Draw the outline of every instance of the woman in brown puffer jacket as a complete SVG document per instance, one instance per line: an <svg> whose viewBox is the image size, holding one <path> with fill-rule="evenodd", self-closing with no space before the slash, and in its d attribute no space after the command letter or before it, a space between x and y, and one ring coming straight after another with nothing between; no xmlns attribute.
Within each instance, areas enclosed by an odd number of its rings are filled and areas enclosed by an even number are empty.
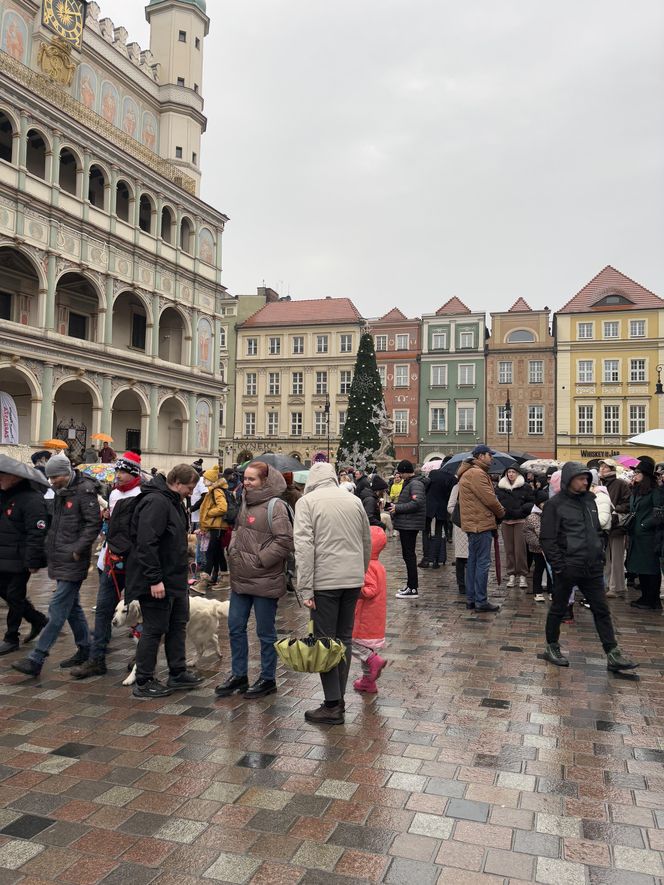
<svg viewBox="0 0 664 885"><path fill-rule="evenodd" d="M285 565L288 556L293 550L293 532L287 507L281 499L287 484L278 470L258 460L245 469L243 500L235 525L228 553L231 582L231 595L228 622L232 661L232 674L215 690L218 697L225 697L241 692L248 699L263 697L276 691L276 615L278 599L286 593ZM252 606L256 620L256 630L261 646L261 671L259 679L250 687L248 681L248 652L247 625Z"/></svg>

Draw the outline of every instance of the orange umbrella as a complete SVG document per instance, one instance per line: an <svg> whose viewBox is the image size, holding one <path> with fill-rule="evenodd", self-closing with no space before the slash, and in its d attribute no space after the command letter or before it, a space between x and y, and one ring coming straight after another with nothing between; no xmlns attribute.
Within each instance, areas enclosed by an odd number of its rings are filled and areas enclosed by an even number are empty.
<svg viewBox="0 0 664 885"><path fill-rule="evenodd" d="M65 441L58 439L50 439L40 444L45 449L54 449L63 450L68 449L68 445Z"/></svg>
<svg viewBox="0 0 664 885"><path fill-rule="evenodd" d="M91 439L109 443L110 445L114 440L110 435L102 433L92 434Z"/></svg>

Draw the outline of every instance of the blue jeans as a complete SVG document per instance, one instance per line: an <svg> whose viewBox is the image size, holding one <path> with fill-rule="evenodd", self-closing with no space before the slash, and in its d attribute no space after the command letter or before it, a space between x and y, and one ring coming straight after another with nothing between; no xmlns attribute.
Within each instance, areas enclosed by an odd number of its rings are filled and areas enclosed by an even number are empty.
<svg viewBox="0 0 664 885"><path fill-rule="evenodd" d="M117 582L117 589L111 575L105 571L99 571L99 587L96 602L95 624L90 653L90 659L104 659L112 634L112 621L119 598L118 591L123 592L125 584L125 575L123 570L116 570L115 574Z"/></svg>
<svg viewBox="0 0 664 885"><path fill-rule="evenodd" d="M277 655L274 646L277 639L276 625L277 599L235 593L231 592L228 624L232 662L232 672L234 676L246 676L248 672L248 650L247 625L253 605L256 622L256 632L261 644L261 669L260 678L267 680L275 680Z"/></svg>
<svg viewBox="0 0 664 885"><path fill-rule="evenodd" d="M488 577L492 539L492 531L486 531L475 533L468 533L468 557L465 576L466 595L467 603L474 603L477 607L487 604L487 595Z"/></svg>
<svg viewBox="0 0 664 885"><path fill-rule="evenodd" d="M82 581L73 582L61 580L56 580L56 589L51 598L48 611L49 622L40 635L36 648L30 653L29 658L40 666L49 654L50 649L55 643L66 620L73 631L75 643L79 648L88 649L90 644L88 625L80 601L80 589Z"/></svg>

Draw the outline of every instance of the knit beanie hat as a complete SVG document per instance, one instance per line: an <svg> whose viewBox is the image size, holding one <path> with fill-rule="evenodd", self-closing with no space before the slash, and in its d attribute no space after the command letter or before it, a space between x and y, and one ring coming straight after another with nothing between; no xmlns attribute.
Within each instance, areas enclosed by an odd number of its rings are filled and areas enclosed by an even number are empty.
<svg viewBox="0 0 664 885"><path fill-rule="evenodd" d="M379 492L387 490L388 486L386 481L376 473L372 478L371 483L371 487L374 492Z"/></svg>
<svg viewBox="0 0 664 885"><path fill-rule="evenodd" d="M217 464L207 470L203 474L203 478L207 481L211 483L216 483L219 479L219 465Z"/></svg>
<svg viewBox="0 0 664 885"><path fill-rule="evenodd" d="M70 475L72 471L72 466L68 457L63 453L58 453L50 458L45 467L45 473L48 478Z"/></svg>
<svg viewBox="0 0 664 885"><path fill-rule="evenodd" d="M412 462L405 459L401 460L397 466L397 472L402 473L406 473L410 474L414 473L414 468Z"/></svg>
<svg viewBox="0 0 664 885"><path fill-rule="evenodd" d="M640 456L638 460L639 462L634 469L650 477L654 477L655 473L655 463L654 459L648 456Z"/></svg>
<svg viewBox="0 0 664 885"><path fill-rule="evenodd" d="M115 466L116 470L122 470L134 476L140 476L141 472L141 456L132 451L127 451L117 459Z"/></svg>

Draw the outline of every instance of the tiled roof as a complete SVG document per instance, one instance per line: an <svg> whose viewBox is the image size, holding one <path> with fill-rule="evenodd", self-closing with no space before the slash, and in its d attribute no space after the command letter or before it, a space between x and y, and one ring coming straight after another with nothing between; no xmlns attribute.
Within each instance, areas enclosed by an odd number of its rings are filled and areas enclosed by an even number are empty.
<svg viewBox="0 0 664 885"><path fill-rule="evenodd" d="M638 308L664 308L664 300L629 278L611 266L607 266L560 309L558 313L569 313L586 312L608 295L613 294L621 295ZM617 305L615 309L620 309L621 305ZM609 309L602 306L597 309Z"/></svg>
<svg viewBox="0 0 664 885"><path fill-rule="evenodd" d="M454 296L440 308L436 312L436 316L458 314L470 314L471 311L458 297Z"/></svg>
<svg viewBox="0 0 664 885"><path fill-rule="evenodd" d="M511 307L508 312L520 312L531 311L531 308L524 299L520 297Z"/></svg>
<svg viewBox="0 0 664 885"><path fill-rule="evenodd" d="M349 298L325 298L308 300L278 301L266 305L247 319L240 327L316 325L320 324L349 323L357 323L363 319L360 314Z"/></svg>
<svg viewBox="0 0 664 885"><path fill-rule="evenodd" d="M394 308L384 315L379 318L378 322L390 322L407 321L408 319L399 308L394 307Z"/></svg>

